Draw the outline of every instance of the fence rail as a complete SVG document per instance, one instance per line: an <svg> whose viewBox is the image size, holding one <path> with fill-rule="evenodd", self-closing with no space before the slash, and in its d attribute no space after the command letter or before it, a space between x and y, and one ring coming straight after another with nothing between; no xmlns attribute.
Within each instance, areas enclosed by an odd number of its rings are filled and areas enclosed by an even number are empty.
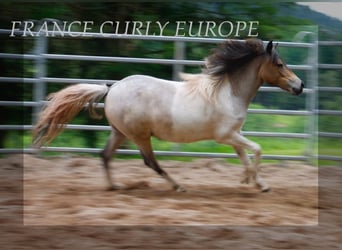
<svg viewBox="0 0 342 250"><path fill-rule="evenodd" d="M44 103L46 84L51 83L72 84L81 82L95 84L103 84L109 82L116 82L116 80L98 79L85 79L58 77L48 77L46 73L46 62L49 60L69 60L103 62L142 63L164 64L173 65L175 74L182 69L178 66L191 65L203 65L205 61L197 60L186 60L182 52L187 42L206 43L219 43L225 39L210 38L162 36L129 35L111 34L88 33L86 37L80 36L84 33L73 32L59 39L66 39L69 37L80 39L94 38L101 39L130 39L174 42L175 58L171 59L142 58L130 57L102 56L56 54L49 54L47 50L47 44L49 37L45 36L41 36L35 37L35 48L33 54L0 53L0 58L20 60L30 60L35 63L36 71L36 75L32 78L10 77L0 77L0 84L22 82L25 84L33 84L34 92L34 99L31 101L0 101L0 106L15 106L34 107L34 113L38 111ZM318 155L314 148L315 139L317 136L331 138L342 138L342 133L317 132L317 126L313 124L317 121L317 115L341 115L342 111L336 110L317 110L317 91L324 92L342 92L342 88L338 87L318 87L317 71L319 68L324 69L342 69L342 64L318 64L318 46L341 46L342 42L318 41L313 41L312 43L292 42L278 42L279 46L294 48L308 48L310 51L307 65L288 65L291 69L304 71L309 75L310 83L304 90L307 99L306 110L249 109L247 113L254 114L264 114L293 115L306 116L310 118L305 133L291 133L269 132L245 131L242 133L247 136L266 137L293 138L303 139L308 141L308 155L297 156L285 155L264 155L263 159L292 160L299 160L304 161L316 159L342 160L339 156ZM234 154L227 154L169 151L156 151L156 155L175 156L211 157L230 158L237 156ZM52 152L74 152L97 153L102 149L93 148L51 147L44 147L40 150ZM68 124L65 129L81 130L110 131L110 126L86 125L82 125ZM29 124L9 125L0 125L0 130L21 130L25 131L33 129L33 125ZM33 153L38 152L37 149L31 148L18 149L13 148L11 149L0 149L0 153L16 153L20 152L29 153ZM278 92L282 90L274 87L261 87L260 92ZM117 153L124 154L138 154L138 150L132 150L120 149ZM11 31L0 29L0 35L9 35ZM103 103L99 103L98 107L103 108ZM22 34L19 30L16 35ZM33 35L38 35L34 31Z"/></svg>

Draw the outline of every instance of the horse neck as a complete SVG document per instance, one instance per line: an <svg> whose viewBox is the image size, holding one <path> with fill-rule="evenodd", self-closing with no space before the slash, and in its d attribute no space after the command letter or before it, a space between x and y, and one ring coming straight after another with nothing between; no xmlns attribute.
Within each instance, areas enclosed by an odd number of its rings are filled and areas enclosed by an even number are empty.
<svg viewBox="0 0 342 250"><path fill-rule="evenodd" d="M250 103L256 94L262 83L262 82L259 76L259 70L262 62L260 57L259 59L255 59L247 68L240 72L239 73L235 78L234 87L230 88L231 94L231 95L236 97L236 101L243 107L247 109Z"/></svg>

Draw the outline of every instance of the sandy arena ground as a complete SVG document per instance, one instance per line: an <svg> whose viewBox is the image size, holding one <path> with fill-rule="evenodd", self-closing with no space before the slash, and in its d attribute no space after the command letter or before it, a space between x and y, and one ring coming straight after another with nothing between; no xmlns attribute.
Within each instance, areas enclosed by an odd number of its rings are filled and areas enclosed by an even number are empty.
<svg viewBox="0 0 342 250"><path fill-rule="evenodd" d="M187 189L187 193L178 193L172 190L166 182L150 169L144 166L141 160L113 160L112 165L112 172L114 179L125 188L118 191L105 191L106 185L100 160L96 158L80 157L37 158L29 155L15 155L0 160L0 188L1 192L0 209L1 236L0 244L8 249L113 249L117 248L152 249L178 248L183 249L216 249L220 248L245 249L338 249L342 243L342 236L340 230L342 224L341 207L341 171L338 167L320 168L319 173L317 168L300 163L288 162L280 166L275 164L262 164L261 175L273 189L270 193L263 193L251 186L239 183L242 170L242 166L229 164L221 160L203 159L191 162L161 161L161 165L170 175Z"/></svg>

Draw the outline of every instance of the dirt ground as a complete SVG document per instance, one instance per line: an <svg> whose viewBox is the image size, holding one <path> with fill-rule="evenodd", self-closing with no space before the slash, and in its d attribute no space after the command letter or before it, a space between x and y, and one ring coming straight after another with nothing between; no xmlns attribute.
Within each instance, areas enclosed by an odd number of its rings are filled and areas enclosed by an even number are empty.
<svg viewBox="0 0 342 250"><path fill-rule="evenodd" d="M100 160L96 158L76 157L39 158L28 155L14 155L0 160L0 188L1 192L0 209L0 244L8 249L128 249L265 249L339 249L342 242L341 190L342 172L339 167L329 167L317 168L300 163L288 162L280 164L262 164L261 175L272 188L272 192L262 193L252 186L239 183L243 167L215 159L202 159L191 162L161 161L161 165L170 175L187 189L187 193L178 193L172 190L166 181L144 165L141 160L115 160L111 163L114 180L124 188L118 191L106 191L106 184Z"/></svg>

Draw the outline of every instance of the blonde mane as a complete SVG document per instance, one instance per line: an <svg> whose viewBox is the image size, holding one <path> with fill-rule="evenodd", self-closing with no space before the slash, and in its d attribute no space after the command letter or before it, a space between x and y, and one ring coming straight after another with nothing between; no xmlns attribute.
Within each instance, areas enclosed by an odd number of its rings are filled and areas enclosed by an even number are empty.
<svg viewBox="0 0 342 250"><path fill-rule="evenodd" d="M213 81L209 75L204 73L195 74L185 73L180 73L179 75L182 81L183 80L186 84L188 94L199 94L208 101L212 103L216 100L216 95L218 91L220 86L222 85L222 82L217 81Z"/></svg>
<svg viewBox="0 0 342 250"><path fill-rule="evenodd" d="M244 41L234 40L227 40L214 49L212 54L205 59L205 66L202 71L202 73L194 74L181 73L180 77L187 85L189 94L198 93L210 102L214 102L216 98L216 94L222 85L228 80L232 88L233 94L237 94L239 89L238 82L255 58L265 54L265 49L261 40L257 39L248 39Z"/></svg>

